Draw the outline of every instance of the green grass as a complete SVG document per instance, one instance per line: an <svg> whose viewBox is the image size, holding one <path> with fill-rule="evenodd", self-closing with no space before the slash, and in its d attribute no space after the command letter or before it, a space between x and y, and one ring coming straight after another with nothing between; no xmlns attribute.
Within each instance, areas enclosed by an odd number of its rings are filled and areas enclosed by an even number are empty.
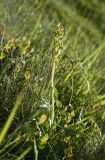
<svg viewBox="0 0 105 160"><path fill-rule="evenodd" d="M104 53L105 47L104 30L105 2L101 0L91 1L79 0L75 1L71 0L64 1L50 0L22 0L2 0L0 3L0 65L0 143L0 160L8 159L11 160L43 160L66 160L70 159L77 160L104 160L105 155L104 151L105 143L105 129L104 125L105 119L105 91L104 87L105 83L104 68L104 61L105 57Z"/></svg>

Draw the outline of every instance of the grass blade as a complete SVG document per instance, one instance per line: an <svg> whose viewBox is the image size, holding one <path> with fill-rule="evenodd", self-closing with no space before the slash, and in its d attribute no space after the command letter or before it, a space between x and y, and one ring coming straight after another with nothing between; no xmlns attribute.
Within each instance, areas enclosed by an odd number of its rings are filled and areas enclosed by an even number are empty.
<svg viewBox="0 0 105 160"><path fill-rule="evenodd" d="M9 129L12 122L14 118L14 116L16 112L19 107L24 96L23 90L21 93L20 91L20 93L17 97L15 104L7 120L0 134L0 144L2 142L5 136Z"/></svg>

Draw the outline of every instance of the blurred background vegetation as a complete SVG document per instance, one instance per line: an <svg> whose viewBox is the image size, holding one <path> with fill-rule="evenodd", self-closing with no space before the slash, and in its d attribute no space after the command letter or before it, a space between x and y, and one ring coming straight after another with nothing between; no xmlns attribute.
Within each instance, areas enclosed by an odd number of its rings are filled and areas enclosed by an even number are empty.
<svg viewBox="0 0 105 160"><path fill-rule="evenodd" d="M104 0L43 0L0 0L0 160L84 160L105 160L105 95L105 51L105 4ZM53 104L54 106L54 123L50 125ZM55 64L54 77L53 75L54 63ZM61 47L62 40L64 45ZM53 80L53 86L50 84ZM58 57L58 51L60 54Z"/></svg>

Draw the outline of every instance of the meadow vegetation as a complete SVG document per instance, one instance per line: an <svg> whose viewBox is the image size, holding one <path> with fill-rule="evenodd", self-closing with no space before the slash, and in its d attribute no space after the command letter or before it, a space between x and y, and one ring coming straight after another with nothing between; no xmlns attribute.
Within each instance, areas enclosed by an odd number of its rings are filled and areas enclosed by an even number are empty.
<svg viewBox="0 0 105 160"><path fill-rule="evenodd" d="M1 0L0 3L0 81L0 160L82 160L105 160L105 94L105 45L105 4L104 0L65 0Z"/></svg>

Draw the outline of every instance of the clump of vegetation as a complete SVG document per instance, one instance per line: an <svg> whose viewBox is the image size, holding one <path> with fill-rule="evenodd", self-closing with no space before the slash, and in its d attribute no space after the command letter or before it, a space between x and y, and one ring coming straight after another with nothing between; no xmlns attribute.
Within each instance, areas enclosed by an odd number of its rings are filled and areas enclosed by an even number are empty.
<svg viewBox="0 0 105 160"><path fill-rule="evenodd" d="M2 25L0 24L1 28L0 39L0 116L0 159L25 160L33 159L40 160L60 160L58 159L67 160L83 160L87 159L91 160L96 159L96 160L100 159L104 160L105 132L104 122L105 120L105 113L104 108L105 104L104 85L104 52L105 46L104 35L104 31L103 27L99 26L95 14L98 18L102 14L104 18L104 9L101 14L99 9L97 12L98 6L102 8L104 2L99 3L99 1L89 3L82 0L75 2L71 0L66 2L62 0L61 1L49 0L41 1L43 0L30 1L26 0L22 1L4 1L6 0L0 2L0 13ZM92 10L94 10L94 15L90 21L89 19ZM103 17L100 21L104 24Z"/></svg>

